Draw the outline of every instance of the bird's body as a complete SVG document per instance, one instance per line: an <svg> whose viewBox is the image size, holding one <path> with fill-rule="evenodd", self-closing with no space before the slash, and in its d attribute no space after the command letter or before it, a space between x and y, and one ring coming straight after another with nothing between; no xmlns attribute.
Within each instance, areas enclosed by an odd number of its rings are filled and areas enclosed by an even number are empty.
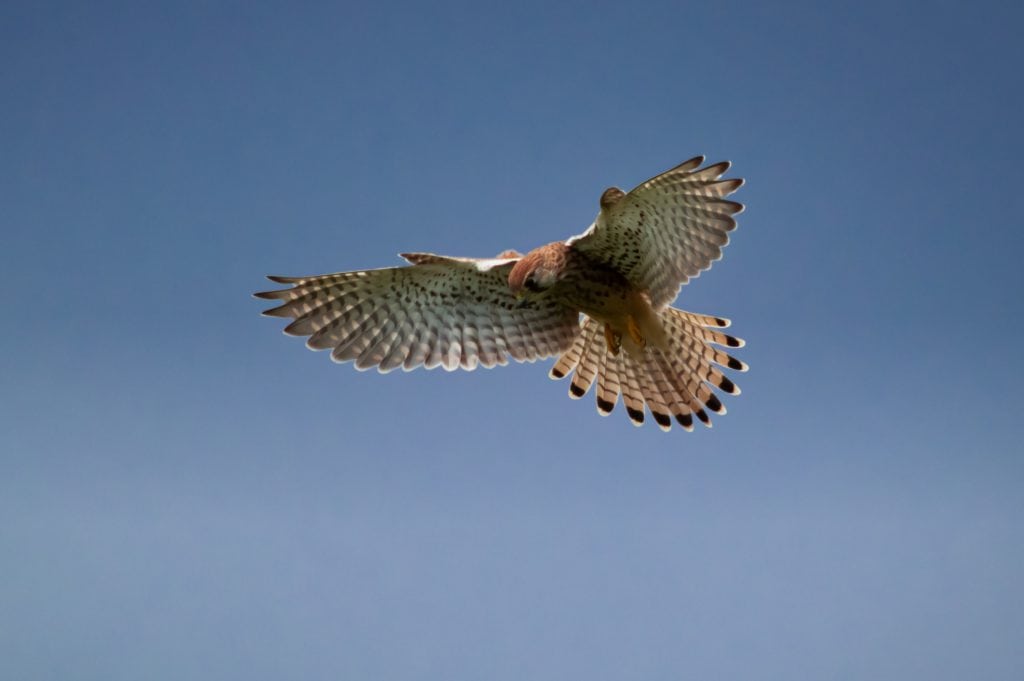
<svg viewBox="0 0 1024 681"><path fill-rule="evenodd" d="M632 422L642 424L646 404L661 428L669 430L672 417L689 430L695 417L710 426L707 410L724 414L724 408L710 386L735 395L739 390L716 366L745 371L746 365L713 346L740 347L743 342L716 329L729 325L724 319L682 311L668 306L682 284L717 260L743 206L723 198L742 185L742 180L718 180L729 164L721 163L697 170L703 158L698 156L626 193L611 187L601 196L599 217L584 234L537 248L524 255L509 250L492 259L455 258L426 253L402 254L411 266L298 278L270 277L293 287L256 295L284 302L264 314L294 319L285 333L308 336L311 349L331 349L335 361L353 360L359 370L375 366L381 371L419 366L467 369L559 355L550 376L560 379L574 372L569 395L581 398L595 382L599 413L609 413L621 395Z"/></svg>
<svg viewBox="0 0 1024 681"><path fill-rule="evenodd" d="M605 325L609 335L618 339L634 355L643 351L647 342L653 342L655 347L667 351L667 340L657 312L644 292L636 289L621 273L586 254L570 247L564 242L556 242L531 251L519 261L510 274L510 287L514 292L522 288L518 281L528 270L535 260L546 263L560 271L558 279L546 290L545 294L561 301L568 307Z"/></svg>

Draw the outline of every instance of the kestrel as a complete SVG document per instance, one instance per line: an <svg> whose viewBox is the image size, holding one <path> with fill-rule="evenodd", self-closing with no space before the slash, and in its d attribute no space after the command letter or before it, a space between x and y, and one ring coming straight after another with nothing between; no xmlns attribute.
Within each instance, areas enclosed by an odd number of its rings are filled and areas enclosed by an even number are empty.
<svg viewBox="0 0 1024 681"><path fill-rule="evenodd" d="M528 362L559 355L549 374L556 380L571 375L570 397L581 399L596 382L597 409L603 416L611 412L621 396L631 422L643 425L646 405L659 427L668 432L674 419L691 431L695 418L710 427L708 411L724 415L726 409L711 388L735 395L740 389L718 367L747 371L747 365L718 348L741 348L744 342L719 330L730 325L728 320L669 307L683 285L719 259L743 205L726 198L743 184L743 179L720 179L731 165L726 161L701 168L704 156L697 156L645 182L627 193L612 186L601 195L598 217L583 234L536 248L525 255L510 250L488 259L452 257L426 253L401 254L410 265L305 277L267 277L290 288L254 294L282 303L262 314L294 320L283 331L293 336L307 336L310 350L330 349L335 362L353 361L359 371L376 366L380 372L442 366L448 371L508 364L508 359Z"/></svg>

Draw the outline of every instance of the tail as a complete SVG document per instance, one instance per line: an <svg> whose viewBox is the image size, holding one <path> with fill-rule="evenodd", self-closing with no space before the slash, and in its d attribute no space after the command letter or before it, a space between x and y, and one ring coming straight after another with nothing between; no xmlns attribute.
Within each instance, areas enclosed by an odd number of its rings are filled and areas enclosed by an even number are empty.
<svg viewBox="0 0 1024 681"><path fill-rule="evenodd" d="M602 324L588 317L573 345L559 357L549 374L554 379L560 379L572 374L569 392L573 399L582 398L596 381L597 411L605 416L613 410L621 393L628 417L639 427L645 420L645 403L662 431L670 431L673 418L688 431L692 431L694 418L711 427L708 411L723 415L727 411L711 388L715 387L727 394L740 394L739 388L719 370L718 365L742 372L748 369L746 364L714 346L737 348L744 346L744 341L716 330L730 325L728 320L667 307L659 313L667 338L668 352L649 344L639 356L623 351L613 356L608 350Z"/></svg>

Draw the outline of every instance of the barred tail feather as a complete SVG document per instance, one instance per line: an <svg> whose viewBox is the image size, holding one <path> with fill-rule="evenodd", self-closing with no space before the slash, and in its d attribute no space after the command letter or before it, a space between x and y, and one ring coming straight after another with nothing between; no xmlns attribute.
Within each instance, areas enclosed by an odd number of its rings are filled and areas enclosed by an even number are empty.
<svg viewBox="0 0 1024 681"><path fill-rule="evenodd" d="M723 374L719 366L742 372L748 369L746 364L717 347L743 347L744 341L716 330L731 324L724 318L696 314L668 307L661 311L660 320L667 336L667 351L648 344L641 356L622 351L614 355L608 350L601 323L589 318L584 319L582 330L571 347L558 358L550 373L553 379L570 378L570 398L581 399L596 383L597 410L604 416L612 411L621 395L628 417L637 427L645 422L645 406L661 430L670 431L673 419L688 431L692 430L695 418L710 428L711 422L708 412L723 414L727 411L713 388L727 394L739 394L740 390L732 380Z"/></svg>

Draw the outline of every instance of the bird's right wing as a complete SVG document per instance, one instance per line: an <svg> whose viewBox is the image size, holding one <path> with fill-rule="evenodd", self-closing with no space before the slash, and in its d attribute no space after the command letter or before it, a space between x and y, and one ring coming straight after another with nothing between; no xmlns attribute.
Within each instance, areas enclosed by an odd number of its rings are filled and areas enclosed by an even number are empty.
<svg viewBox="0 0 1024 681"><path fill-rule="evenodd" d="M288 288L254 294L259 298L281 301L282 305L265 311L264 315L294 319L284 330L288 335L309 336L306 346L315 350L330 349L334 362L353 361L360 371L376 366L381 373L400 367L407 371L417 367L474 370L478 364L487 367L507 364L509 357L518 361L531 361L561 353L571 345L580 328L578 313L543 295L520 303L510 291L506 279L517 258L473 259L424 254L404 254L411 266L338 273L307 277L268 277L274 282L292 285Z"/></svg>
<svg viewBox="0 0 1024 681"><path fill-rule="evenodd" d="M698 156L643 183L626 193L613 188L606 191L601 202L602 208L594 223L587 231L568 240L567 245L620 272L638 289L647 292L656 308L668 304L676 297L682 285L718 260L736 224L734 216L743 210L742 204L725 199L743 184L743 179L719 179L730 166L727 161L700 168L704 157Z"/></svg>

